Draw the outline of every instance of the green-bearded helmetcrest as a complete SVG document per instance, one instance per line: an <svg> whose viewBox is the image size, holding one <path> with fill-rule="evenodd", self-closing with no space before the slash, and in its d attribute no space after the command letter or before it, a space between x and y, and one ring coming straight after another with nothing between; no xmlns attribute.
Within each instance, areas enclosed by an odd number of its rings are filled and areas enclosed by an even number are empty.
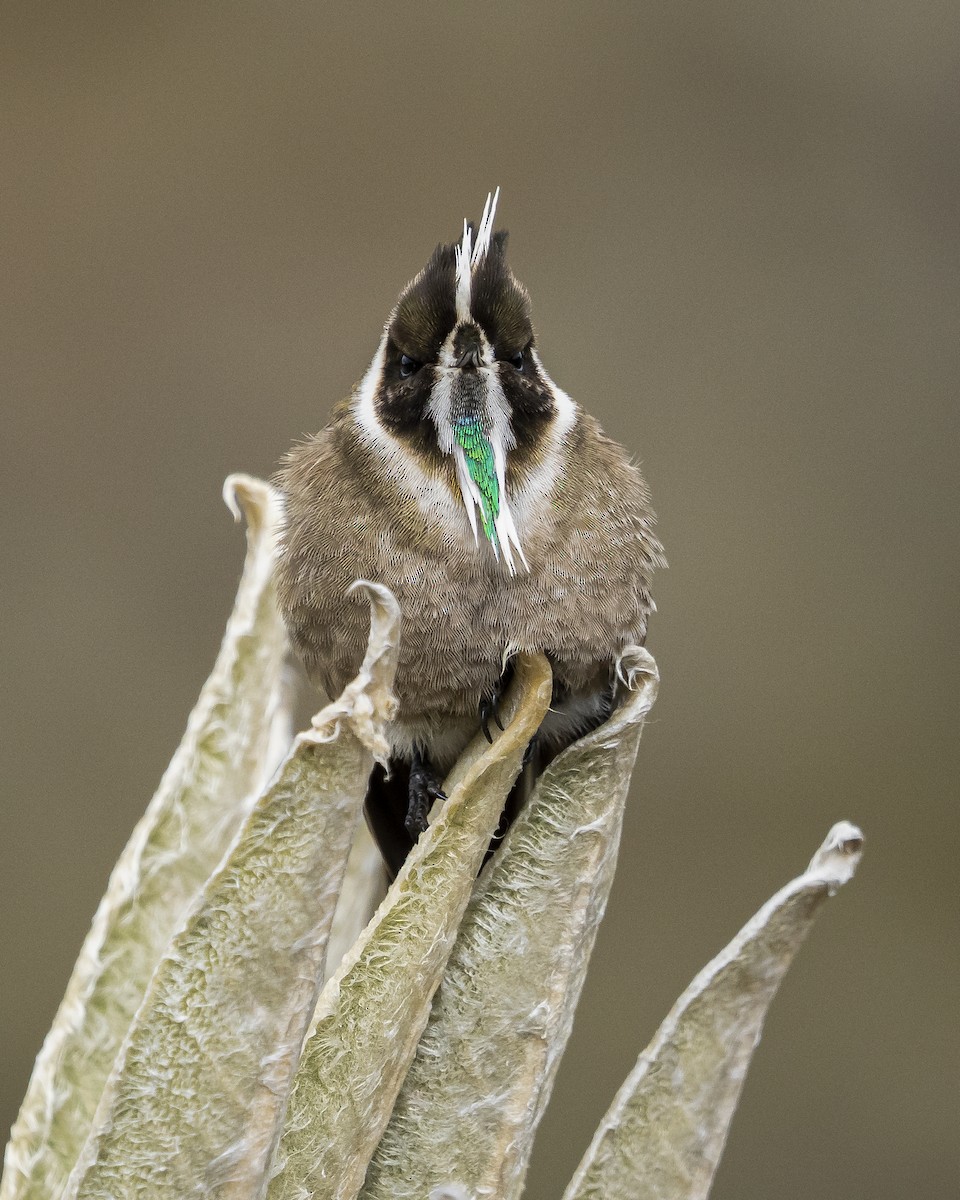
<svg viewBox="0 0 960 1200"><path fill-rule="evenodd" d="M506 262L506 233L493 233L496 195L489 197L478 228L466 223L459 242L439 245L427 264L401 293L369 369L329 426L288 452L276 477L287 506L278 580L280 605L309 675L328 695L336 695L358 669L366 643L368 613L350 586L358 577L388 585L401 604L402 622L390 768L375 767L368 794L368 816L391 870L396 870L425 824L431 801L442 794L439 779L481 727L488 736L511 656L520 651L544 652L554 671L554 698L527 769L533 771L609 713L616 686L614 664L626 646L643 644L646 636L652 571L663 562L645 481L628 456L548 375L538 355L527 294Z"/></svg>

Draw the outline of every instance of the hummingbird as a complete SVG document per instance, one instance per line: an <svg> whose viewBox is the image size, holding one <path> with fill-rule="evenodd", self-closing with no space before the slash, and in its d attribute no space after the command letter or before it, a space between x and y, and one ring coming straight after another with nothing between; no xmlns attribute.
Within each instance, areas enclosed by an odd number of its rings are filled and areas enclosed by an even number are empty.
<svg viewBox="0 0 960 1200"><path fill-rule="evenodd" d="M361 666L369 628L365 604L349 587L359 578L389 586L401 608L396 718L388 732L391 762L373 769L366 801L367 818L393 875L424 828L433 801L443 797L442 778L473 736L499 723L496 705L517 652L545 653L555 675L552 707L536 739L539 766L608 716L614 702L617 660L626 645L643 645L652 611L651 574L664 563L646 481L625 450L552 380L541 361L531 320L530 297L506 261L507 232L493 230L500 189L488 198L478 227L465 220L460 240L438 245L426 265L401 292L366 373L324 429L291 448L275 476L285 508L277 576L280 609L311 681L330 697L336 696Z"/></svg>

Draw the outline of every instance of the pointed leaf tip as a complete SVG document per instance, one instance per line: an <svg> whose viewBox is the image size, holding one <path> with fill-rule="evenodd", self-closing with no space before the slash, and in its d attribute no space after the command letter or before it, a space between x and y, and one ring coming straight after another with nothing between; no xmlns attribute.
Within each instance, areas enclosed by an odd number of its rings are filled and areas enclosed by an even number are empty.
<svg viewBox="0 0 960 1200"><path fill-rule="evenodd" d="M840 821L832 827L823 843L813 856L805 874L812 881L819 879L827 885L831 895L841 886L850 880L858 867L862 854L864 836L860 828L848 821Z"/></svg>
<svg viewBox="0 0 960 1200"><path fill-rule="evenodd" d="M365 656L357 676L347 686L339 698L328 705L313 717L311 733L302 735L320 743L333 741L339 734L343 721L349 722L354 735L368 748L378 762L386 764L391 750L384 734L384 725L393 719L396 714L398 703L393 691L398 659L400 616L399 604L391 591L383 585L358 579L347 592L362 592L371 605L371 628Z"/></svg>
<svg viewBox="0 0 960 1200"><path fill-rule="evenodd" d="M268 522L273 526L277 523L282 505L281 493L270 484L256 477L243 473L233 473L225 478L222 490L223 500L237 524L244 519L252 531L258 530Z"/></svg>
<svg viewBox="0 0 960 1200"><path fill-rule="evenodd" d="M624 648L615 665L615 671L618 679L631 691L645 688L654 690L649 702L652 707L660 680L659 669L653 657L645 648L636 645L632 645Z"/></svg>

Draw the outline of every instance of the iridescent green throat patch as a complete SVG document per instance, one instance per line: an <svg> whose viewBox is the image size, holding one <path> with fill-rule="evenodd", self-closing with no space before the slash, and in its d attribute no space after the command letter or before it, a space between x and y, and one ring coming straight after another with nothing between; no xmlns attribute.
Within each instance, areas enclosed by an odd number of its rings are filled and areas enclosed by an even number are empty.
<svg viewBox="0 0 960 1200"><path fill-rule="evenodd" d="M485 535L494 546L500 548L495 526L500 509L500 490L496 472L493 449L479 422L473 419L454 421L454 432L457 443L463 450L469 475L479 493L481 504L481 519Z"/></svg>

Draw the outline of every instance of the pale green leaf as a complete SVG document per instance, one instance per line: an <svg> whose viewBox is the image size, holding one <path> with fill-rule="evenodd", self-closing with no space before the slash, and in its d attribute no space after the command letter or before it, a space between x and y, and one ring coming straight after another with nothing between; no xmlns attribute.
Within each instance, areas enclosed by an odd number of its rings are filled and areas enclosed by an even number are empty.
<svg viewBox="0 0 960 1200"><path fill-rule="evenodd" d="M703 1200L708 1194L746 1074L769 1004L824 901L852 877L860 858L863 836L857 827L843 821L833 827L806 871L770 899L683 993L616 1096L562 1200Z"/></svg>
<svg viewBox="0 0 960 1200"><path fill-rule="evenodd" d="M241 503L248 522L248 548L241 582L216 663L189 719L183 741L112 874L52 1028L42 1048L8 1146L0 1192L1 1200L48 1200L59 1195L88 1132L108 1074L162 952L224 852L277 759L277 745L289 741L289 715L284 708L283 665L287 647L286 634L276 608L272 576L279 514L278 494L261 481L238 475L227 480L224 496L239 520Z"/></svg>

